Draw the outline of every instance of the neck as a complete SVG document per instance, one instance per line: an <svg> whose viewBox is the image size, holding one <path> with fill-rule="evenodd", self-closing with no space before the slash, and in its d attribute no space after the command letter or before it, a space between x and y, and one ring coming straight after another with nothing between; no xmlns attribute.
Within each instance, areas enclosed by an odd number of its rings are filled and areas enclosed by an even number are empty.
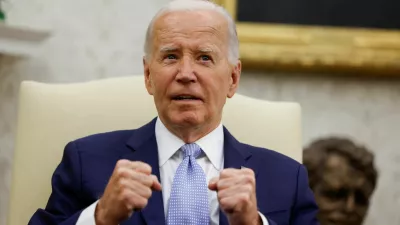
<svg viewBox="0 0 400 225"><path fill-rule="evenodd" d="M179 138L186 143L192 143L200 139L210 133L219 126L220 122L220 120L216 120L205 124L194 126L192 124L184 125L173 125L166 123L163 122L166 127L168 130Z"/></svg>

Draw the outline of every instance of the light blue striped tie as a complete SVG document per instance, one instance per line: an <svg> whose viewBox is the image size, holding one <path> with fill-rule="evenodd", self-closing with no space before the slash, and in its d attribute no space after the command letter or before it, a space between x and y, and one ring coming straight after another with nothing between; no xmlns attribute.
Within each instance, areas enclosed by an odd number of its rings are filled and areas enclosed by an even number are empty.
<svg viewBox="0 0 400 225"><path fill-rule="evenodd" d="M206 180L206 176L200 165L196 162L196 158L200 155L202 151L198 145L194 143L185 145L181 148L184 154L184 158L182 162L179 166L174 177L168 208L167 225L209 225L210 217L208 198L208 189Z"/></svg>

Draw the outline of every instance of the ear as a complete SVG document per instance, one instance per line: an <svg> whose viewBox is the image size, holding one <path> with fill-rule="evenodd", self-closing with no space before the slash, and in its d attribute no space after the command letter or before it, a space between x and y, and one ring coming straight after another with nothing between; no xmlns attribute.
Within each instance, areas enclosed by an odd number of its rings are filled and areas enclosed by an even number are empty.
<svg viewBox="0 0 400 225"><path fill-rule="evenodd" d="M150 67L149 62L144 55L143 60L144 73L145 81L145 85L147 90L150 95L153 95L153 87L152 80L150 72Z"/></svg>
<svg viewBox="0 0 400 225"><path fill-rule="evenodd" d="M227 96L228 98L232 98L236 92L239 85L240 78L241 74L242 65L240 60L238 60L237 64L233 67L230 79L230 83L229 90Z"/></svg>

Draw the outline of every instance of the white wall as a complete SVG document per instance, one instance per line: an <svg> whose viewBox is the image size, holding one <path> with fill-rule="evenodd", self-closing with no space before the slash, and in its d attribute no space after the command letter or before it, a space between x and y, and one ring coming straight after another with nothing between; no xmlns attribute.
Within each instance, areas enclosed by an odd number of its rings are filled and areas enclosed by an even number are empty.
<svg viewBox="0 0 400 225"><path fill-rule="evenodd" d="M13 138L18 86L22 80L33 80L51 82L64 82L83 81L108 77L142 73L142 46L144 42L145 30L152 16L167 0L149 0L143 1L133 0L10 0L8 5L8 24L20 25L50 29L53 35L43 46L42 50L36 57L24 60L18 60L1 57L0 62L0 225L5 225L9 189L13 147Z"/></svg>
<svg viewBox="0 0 400 225"><path fill-rule="evenodd" d="M388 224L400 224L400 146L400 79L375 79L359 76L353 78L322 74L287 74L246 72L243 76L240 91L241 93L261 99L291 101L299 102L302 106L303 112L303 141L305 145L315 138L330 135L337 135L349 137L363 144L375 153L379 175L378 186L372 200L372 205L365 225Z"/></svg>
<svg viewBox="0 0 400 225"><path fill-rule="evenodd" d="M68 0L9 0L13 4L8 6L9 23L50 29L53 36L43 46L37 56L29 59L21 60L5 57L0 57L0 225L5 225L5 221L12 160L13 140L18 84L25 79L50 82L64 82L83 81L108 77L142 73L142 47L147 24L158 8L170 0ZM244 72L239 92L252 96L265 99L298 101L302 104L304 112L304 144L321 135L334 133L351 135L375 151L380 172L379 187L375 195L367 225L382 224L400 224L400 215L397 211L400 207L400 165L400 150L397 146L400 127L400 80L387 81L366 79L361 76L358 80L325 75L296 75Z"/></svg>

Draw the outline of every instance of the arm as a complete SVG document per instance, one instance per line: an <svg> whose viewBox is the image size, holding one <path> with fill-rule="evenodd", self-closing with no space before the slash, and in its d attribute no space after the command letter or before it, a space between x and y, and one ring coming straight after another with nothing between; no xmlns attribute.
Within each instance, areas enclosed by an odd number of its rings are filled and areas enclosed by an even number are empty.
<svg viewBox="0 0 400 225"><path fill-rule="evenodd" d="M52 224L65 225L76 224L77 221L83 209L87 206L82 202L85 198L82 195L81 168L81 160L75 143L71 142L65 148L62 160L56 169L52 177L52 192L45 209L38 209L34 214L29 222L29 225L48 225Z"/></svg>
<svg viewBox="0 0 400 225"><path fill-rule="evenodd" d="M294 205L292 209L291 221L290 224L293 225L318 225L317 216L316 218L318 212L318 208L315 201L313 193L309 186L308 180L308 176L306 170L303 165L300 165L298 170L297 187Z"/></svg>

